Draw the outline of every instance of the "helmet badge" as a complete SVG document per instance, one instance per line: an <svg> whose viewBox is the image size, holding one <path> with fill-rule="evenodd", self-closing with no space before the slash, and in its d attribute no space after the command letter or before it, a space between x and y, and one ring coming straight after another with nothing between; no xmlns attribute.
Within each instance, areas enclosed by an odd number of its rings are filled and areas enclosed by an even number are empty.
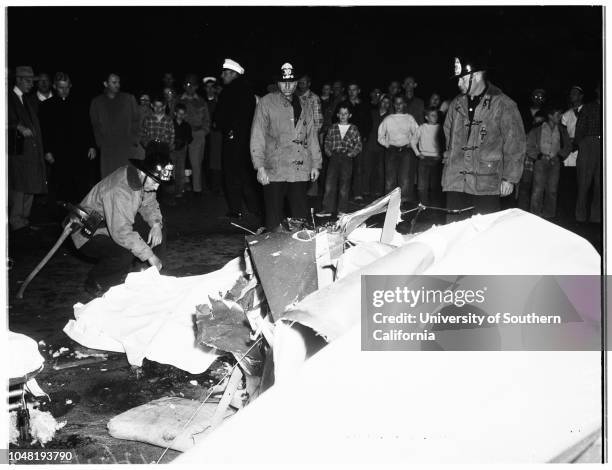
<svg viewBox="0 0 612 470"><path fill-rule="evenodd" d="M285 80L295 79L293 72L293 67L290 63L286 63L281 67L282 73L282 79Z"/></svg>
<svg viewBox="0 0 612 470"><path fill-rule="evenodd" d="M459 76L461 74L462 66L460 61L458 57L455 58L454 67L454 72L455 76Z"/></svg>

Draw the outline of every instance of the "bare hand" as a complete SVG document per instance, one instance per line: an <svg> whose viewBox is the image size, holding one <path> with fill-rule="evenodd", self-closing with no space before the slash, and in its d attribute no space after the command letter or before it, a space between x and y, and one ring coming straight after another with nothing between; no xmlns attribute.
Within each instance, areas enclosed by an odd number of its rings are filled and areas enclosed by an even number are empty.
<svg viewBox="0 0 612 470"><path fill-rule="evenodd" d="M162 263L160 259L155 255L152 255L147 261L150 265L155 267L159 270L157 271L161 271L162 267Z"/></svg>
<svg viewBox="0 0 612 470"><path fill-rule="evenodd" d="M315 168L313 169L312 169L310 173L310 177L311 181L315 181L318 179L320 170Z"/></svg>
<svg viewBox="0 0 612 470"><path fill-rule="evenodd" d="M87 155L89 160L93 160L95 159L97 155L96 150L95 148L90 148Z"/></svg>
<svg viewBox="0 0 612 470"><path fill-rule="evenodd" d="M269 184L270 182L269 178L266 171L264 167L262 167L258 169L257 174L257 179L260 184L265 185Z"/></svg>
<svg viewBox="0 0 612 470"><path fill-rule="evenodd" d="M151 229L149 233L147 243L153 248L161 244L162 240L162 230L160 225L156 224Z"/></svg>
<svg viewBox="0 0 612 470"><path fill-rule="evenodd" d="M55 161L53 156L52 153L48 152L49 153L46 153L44 157L47 162L51 164L53 164Z"/></svg>
<svg viewBox="0 0 612 470"><path fill-rule="evenodd" d="M500 196L503 197L510 195L513 191L514 187L514 184L506 181L502 181L500 187Z"/></svg>
<svg viewBox="0 0 612 470"><path fill-rule="evenodd" d="M24 137L33 137L34 133L33 135L33 131L26 127L22 127L18 129Z"/></svg>

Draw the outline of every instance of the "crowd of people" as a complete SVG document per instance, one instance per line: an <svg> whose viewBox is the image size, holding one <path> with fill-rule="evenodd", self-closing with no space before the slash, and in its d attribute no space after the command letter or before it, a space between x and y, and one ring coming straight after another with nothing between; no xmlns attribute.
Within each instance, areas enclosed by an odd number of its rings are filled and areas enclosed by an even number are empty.
<svg viewBox="0 0 612 470"><path fill-rule="evenodd" d="M446 101L436 92L425 101L415 94L419 86L416 76L408 76L402 81L391 81L385 89L373 88L366 97L357 81L323 83L320 94L313 93L311 77L284 62L265 96L256 96L240 62L227 58L221 66L220 79L186 74L179 90L173 73L164 73L158 93L131 94L121 91L121 77L113 72L103 79L104 91L90 101L89 110L71 98L71 77L65 72L35 75L31 66L17 66L8 99L9 217L11 230L32 230L29 219L34 194L49 193L48 200L78 203L91 196L92 187L127 165L142 170L139 188L146 187L147 174L159 183L154 167L134 161L172 161L174 184L160 187L158 197L168 206L176 205L182 197L224 192L230 218L240 218L247 212L263 217L267 231L283 230L283 220L304 221L310 218L308 196L318 196L321 203L317 217L340 216L349 209L349 201L368 201L400 187L403 208L419 203L452 209L471 207L480 214L500 210L502 198L507 197L519 207L546 218L556 217L558 192L569 193L576 184L575 217L578 222L601 222L601 107L599 86L593 103L584 104L584 89L576 84L569 89L567 103L549 102L544 89L534 89L529 103L522 107L487 79L485 62L457 57L454 63L454 75L460 92ZM466 215L449 214L448 220L455 220ZM98 159L97 177L91 163Z"/></svg>

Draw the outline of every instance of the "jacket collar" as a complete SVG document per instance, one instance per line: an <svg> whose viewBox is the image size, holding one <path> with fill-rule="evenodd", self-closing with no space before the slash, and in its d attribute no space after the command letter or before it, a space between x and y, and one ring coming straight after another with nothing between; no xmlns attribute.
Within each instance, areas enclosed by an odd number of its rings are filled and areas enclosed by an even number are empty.
<svg viewBox="0 0 612 470"><path fill-rule="evenodd" d="M131 189L135 191L139 191L143 189L143 181L140 180L138 169L131 165L126 166L126 175L128 184Z"/></svg>

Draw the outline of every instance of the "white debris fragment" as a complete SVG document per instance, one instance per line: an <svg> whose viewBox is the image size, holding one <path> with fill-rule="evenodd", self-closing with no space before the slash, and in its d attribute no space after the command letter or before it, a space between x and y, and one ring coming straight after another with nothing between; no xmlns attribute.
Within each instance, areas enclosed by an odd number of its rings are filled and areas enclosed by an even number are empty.
<svg viewBox="0 0 612 470"><path fill-rule="evenodd" d="M71 399L66 399L65 402L65 404L69 405L74 403L73 402Z"/></svg>
<svg viewBox="0 0 612 470"><path fill-rule="evenodd" d="M281 252L282 251L278 251L273 253L270 255L274 257L280 256Z"/></svg>
<svg viewBox="0 0 612 470"><path fill-rule="evenodd" d="M52 356L52 357L56 358L60 356L60 355L59 351L57 351L53 353Z"/></svg>
<svg viewBox="0 0 612 470"><path fill-rule="evenodd" d="M198 384L199 383L195 380L191 380L189 383L194 386L197 386Z"/></svg>
<svg viewBox="0 0 612 470"><path fill-rule="evenodd" d="M46 344L44 340L41 340L37 343L42 346L46 346Z"/></svg>
<svg viewBox="0 0 612 470"><path fill-rule="evenodd" d="M59 350L59 352L61 355L64 351L65 352L69 351L69 349L65 347L61 347Z"/></svg>
<svg viewBox="0 0 612 470"><path fill-rule="evenodd" d="M170 409L174 409L177 407L175 405L171 404L169 406Z"/></svg>
<svg viewBox="0 0 612 470"><path fill-rule="evenodd" d="M104 368L102 369L100 369L100 371L105 372L108 370Z"/></svg>
<svg viewBox="0 0 612 470"><path fill-rule="evenodd" d="M30 429L33 440L32 438L31 444L39 443L43 446L54 438L56 431L62 428L66 425L66 421L58 423L50 412L42 412L37 409L32 409L30 412Z"/></svg>
<svg viewBox="0 0 612 470"><path fill-rule="evenodd" d="M91 353L83 352L79 350L76 350L74 354L75 358L77 359L81 359L91 357L96 357L106 359L108 358L108 354L104 353Z"/></svg>

